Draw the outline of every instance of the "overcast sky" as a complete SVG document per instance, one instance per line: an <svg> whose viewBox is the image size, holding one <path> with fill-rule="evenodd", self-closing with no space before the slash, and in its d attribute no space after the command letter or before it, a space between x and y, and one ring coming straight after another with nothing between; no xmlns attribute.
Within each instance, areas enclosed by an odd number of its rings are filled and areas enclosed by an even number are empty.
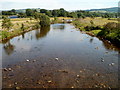
<svg viewBox="0 0 120 90"><path fill-rule="evenodd" d="M33 8L39 8L50 9L54 9L65 8L67 10L78 10L91 9L106 8L113 7L117 7L118 5L119 0L0 0L0 10L4 10L17 9Z"/></svg>

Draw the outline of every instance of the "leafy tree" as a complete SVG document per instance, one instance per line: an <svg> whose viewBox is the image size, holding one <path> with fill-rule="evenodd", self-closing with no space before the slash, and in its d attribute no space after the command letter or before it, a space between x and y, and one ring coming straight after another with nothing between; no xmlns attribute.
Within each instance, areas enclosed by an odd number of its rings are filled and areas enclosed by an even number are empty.
<svg viewBox="0 0 120 90"><path fill-rule="evenodd" d="M46 14L47 15L50 17L52 16L52 13L49 11L47 11Z"/></svg>
<svg viewBox="0 0 120 90"><path fill-rule="evenodd" d="M67 15L66 11L62 8L60 8L59 12L59 16L64 17L68 16Z"/></svg>
<svg viewBox="0 0 120 90"><path fill-rule="evenodd" d="M29 16L33 16L34 12L32 9L26 9L26 15Z"/></svg>
<svg viewBox="0 0 120 90"><path fill-rule="evenodd" d="M26 14L24 13L19 13L18 16L20 18L25 18L26 16Z"/></svg>
<svg viewBox="0 0 120 90"><path fill-rule="evenodd" d="M55 17L59 16L59 12L60 14L59 10L53 10L52 13L53 17Z"/></svg>
<svg viewBox="0 0 120 90"><path fill-rule="evenodd" d="M50 19L47 15L41 14L40 19L40 25L43 26L49 26L50 24Z"/></svg>
<svg viewBox="0 0 120 90"><path fill-rule="evenodd" d="M38 21L41 26L49 26L50 24L50 19L47 15L39 13L35 13L34 16L34 18Z"/></svg>
<svg viewBox="0 0 120 90"><path fill-rule="evenodd" d="M45 9L40 9L40 13L46 13L48 11Z"/></svg>

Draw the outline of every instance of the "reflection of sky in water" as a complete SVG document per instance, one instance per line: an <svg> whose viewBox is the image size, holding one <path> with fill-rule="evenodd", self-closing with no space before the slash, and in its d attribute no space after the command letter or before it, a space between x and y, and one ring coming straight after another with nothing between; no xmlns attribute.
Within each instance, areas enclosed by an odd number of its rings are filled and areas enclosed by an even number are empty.
<svg viewBox="0 0 120 90"><path fill-rule="evenodd" d="M105 44L97 38L96 37L92 37L86 34L83 34L79 31L74 28L75 27L69 24L53 24L55 25L51 25L51 27L42 28L41 30L34 30L27 33L14 38L9 41L9 45L7 41L7 43L2 45L0 44L2 47L6 46L6 48L3 48L2 52L3 60L3 65L13 64L19 62L23 60L29 59L33 59L38 58L43 56L48 58L57 57L65 58L66 60L71 59L75 60L73 61L78 61L80 60L86 62L90 64L96 64L98 60L102 58L102 57L106 59L107 61L106 63L112 62L113 61L117 63L118 58L117 54L119 53L116 51L112 50L113 47L112 47L106 43ZM11 54L9 54L5 52L9 52ZM63 29L61 32L61 28ZM110 50L109 50L110 48L112 49ZM108 52L107 54L105 53ZM13 46L15 47L12 47ZM96 48L98 49L95 49Z"/></svg>

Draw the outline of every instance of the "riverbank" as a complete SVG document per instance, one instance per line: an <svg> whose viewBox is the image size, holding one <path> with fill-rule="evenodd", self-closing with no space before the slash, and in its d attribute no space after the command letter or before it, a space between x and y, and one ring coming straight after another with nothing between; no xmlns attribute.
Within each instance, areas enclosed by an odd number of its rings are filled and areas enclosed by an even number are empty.
<svg viewBox="0 0 120 90"><path fill-rule="evenodd" d="M33 19L32 20L29 18L19 18L15 19L11 19L11 23L13 24L12 28L8 30L9 29L2 29L1 27L0 34L1 38L0 36L0 42L4 41L5 40L9 39L22 34L23 33L27 32L31 30L36 29L36 27L37 21ZM2 22L3 21L0 22L1 24Z"/></svg>
<svg viewBox="0 0 120 90"><path fill-rule="evenodd" d="M14 19L10 19L11 23L13 24L12 28L8 30L9 29L5 30L7 29L2 29L2 26L0 28L0 43L3 41L10 39L14 37L22 34L29 31L36 29L40 28L39 27L36 19L32 18L16 18ZM51 24L56 23L61 23L66 22L62 20L68 20L73 18L63 17L57 17L55 18L50 18ZM0 25L2 25L2 21L1 19L0 21Z"/></svg>
<svg viewBox="0 0 120 90"><path fill-rule="evenodd" d="M81 19L83 18L79 19L75 19L77 20L73 21L73 25L80 30L83 31L88 34L92 36L95 36L101 39L101 40L105 39L103 40L107 40L107 41L112 43L118 46L120 43L119 32L120 34L119 28L118 21L119 20L115 19L99 18L101 17L97 18L89 18Z"/></svg>

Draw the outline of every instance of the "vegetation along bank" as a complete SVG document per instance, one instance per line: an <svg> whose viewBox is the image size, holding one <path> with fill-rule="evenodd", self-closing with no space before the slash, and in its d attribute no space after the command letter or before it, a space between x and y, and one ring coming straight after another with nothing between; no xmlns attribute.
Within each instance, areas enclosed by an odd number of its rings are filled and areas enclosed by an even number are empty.
<svg viewBox="0 0 120 90"><path fill-rule="evenodd" d="M119 26L120 26L118 22L118 16L117 12L94 12L78 10L70 12L65 10L62 8L58 9L51 10L41 9L27 9L24 11L17 10L13 9L9 11L2 11L2 18L0 21L1 26L2 24L2 28L0 28L0 41L2 41L6 39L8 39L17 35L19 35L23 33L31 30L38 29L41 27L44 27L49 25L52 23L66 23L66 20L73 20L72 22L75 27L81 29L79 30L84 31L89 34L95 36L102 38L100 39L105 39L110 41L113 43L120 44L120 31ZM17 19L13 19L14 17L18 17ZM15 16L11 18L11 16Z"/></svg>

